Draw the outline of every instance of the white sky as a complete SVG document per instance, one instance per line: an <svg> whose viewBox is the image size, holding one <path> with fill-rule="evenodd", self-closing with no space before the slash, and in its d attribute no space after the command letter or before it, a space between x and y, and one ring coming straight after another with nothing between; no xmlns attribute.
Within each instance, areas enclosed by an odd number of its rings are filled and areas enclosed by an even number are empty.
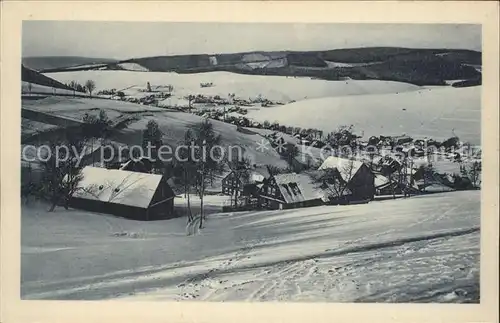
<svg viewBox="0 0 500 323"><path fill-rule="evenodd" d="M357 47L380 46L394 46L424 48L448 48L481 50L481 25L433 24L297 24L197 23L140 22L27 21L23 24L23 37L22 42L23 56L80 56L123 59L137 57L181 54L220 53L227 53L260 50L318 50Z"/></svg>

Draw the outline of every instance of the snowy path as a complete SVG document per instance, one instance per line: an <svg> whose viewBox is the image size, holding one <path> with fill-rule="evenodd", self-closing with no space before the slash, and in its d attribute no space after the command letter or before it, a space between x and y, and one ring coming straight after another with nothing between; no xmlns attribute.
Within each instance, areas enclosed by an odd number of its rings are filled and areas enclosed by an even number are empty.
<svg viewBox="0 0 500 323"><path fill-rule="evenodd" d="M455 192L349 206L328 206L291 210L211 215L204 230L197 236L185 237L184 219L144 223L76 211L49 214L30 208L23 209L22 230L22 296L28 299L101 299L114 298L137 300L277 301L398 302L479 302L479 256L480 192ZM124 236L116 236L115 232L129 232Z"/></svg>

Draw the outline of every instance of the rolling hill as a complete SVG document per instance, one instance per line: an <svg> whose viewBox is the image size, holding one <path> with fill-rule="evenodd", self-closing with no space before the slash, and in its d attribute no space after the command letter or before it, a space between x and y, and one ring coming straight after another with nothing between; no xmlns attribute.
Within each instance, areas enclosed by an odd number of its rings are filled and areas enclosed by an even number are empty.
<svg viewBox="0 0 500 323"><path fill-rule="evenodd" d="M423 49L380 47L373 48L356 48L321 51L294 52L290 51L266 52L254 52L223 54L211 54L161 56L137 58L105 64L84 65L80 69L85 70L93 69L128 70L132 65L134 70L158 72L197 73L223 71L243 74L293 76L318 78L328 80L343 80L347 79L366 80L384 80L405 82L417 85L445 85L447 80L469 80L473 86L481 83L481 68L482 60L480 52L468 50L448 49ZM48 72L67 71L67 68L53 68Z"/></svg>
<svg viewBox="0 0 500 323"><path fill-rule="evenodd" d="M416 137L428 137L443 140L456 135L463 140L480 145L481 137L481 86L467 88L437 87L424 88L417 91L409 91L397 93L331 97L305 100L274 107L249 110L248 117L258 121L277 121L281 124L320 129L327 131L331 131L342 125L353 125L367 140L370 136L389 135L400 135L405 134Z"/></svg>
<svg viewBox="0 0 500 323"><path fill-rule="evenodd" d="M23 109L33 110L59 118L81 121L85 113L96 114L103 109L111 120L116 120L125 115L133 116L135 120L127 128L114 131L110 136L110 140L130 146L135 145L142 145L142 134L149 120L155 120L163 134L163 142L174 149L183 141L186 130L201 122L204 118L191 114L177 111L113 100L103 100L84 98L54 97L49 97L39 100L29 100L21 102ZM258 143L264 138L254 131L242 131L234 125L215 120L211 120L217 133L221 135L222 145L225 149L233 149L230 147L240 147L247 157L257 164L267 164L285 167L286 163L274 149L258 151ZM28 133L22 133L26 135L33 133L32 129L28 129ZM35 118L33 121L44 122Z"/></svg>
<svg viewBox="0 0 500 323"><path fill-rule="evenodd" d="M64 84L38 72L23 65L21 67L21 78L22 82L40 85L41 86L66 90L72 90L70 87Z"/></svg>
<svg viewBox="0 0 500 323"><path fill-rule="evenodd" d="M113 59L101 58L96 58L73 56L37 56L33 57L22 57L22 64L29 68L37 71L41 71L53 69L58 69L71 67L80 65L84 65L104 63L108 63L117 62Z"/></svg>
<svg viewBox="0 0 500 323"><path fill-rule="evenodd" d="M182 98L187 95L196 94L227 97L228 93L235 93L237 98L255 98L260 95L266 99L285 102L333 96L356 95L413 91L420 89L421 87L406 83L387 81L365 80L353 80L333 82L318 79L286 77L281 76L244 75L235 73L223 72L210 72L198 74L181 74L169 72L110 71L92 70L88 71L73 71L44 74L63 83L74 81L82 83L91 78L96 84L96 90L115 89L123 91L128 95L143 94L147 83L150 82L152 88L169 85L173 86L171 101ZM201 87L199 83L214 83L209 87Z"/></svg>

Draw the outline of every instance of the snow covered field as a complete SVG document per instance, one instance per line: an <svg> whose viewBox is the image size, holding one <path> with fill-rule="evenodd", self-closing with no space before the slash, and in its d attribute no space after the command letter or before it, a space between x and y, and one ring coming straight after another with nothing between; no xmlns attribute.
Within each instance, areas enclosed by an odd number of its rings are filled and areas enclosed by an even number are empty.
<svg viewBox="0 0 500 323"><path fill-rule="evenodd" d="M47 94L52 95L56 94L61 95L65 95L72 96L76 94L76 95L81 96L89 96L89 94L88 93L76 92L69 90L40 85L31 83L31 89L30 91L29 85L30 83L22 81L21 84L21 88L22 94L27 95L32 94L30 93L43 94Z"/></svg>
<svg viewBox="0 0 500 323"><path fill-rule="evenodd" d="M156 113L142 116L138 121L132 123L125 129L114 135L115 140L131 145L135 144L140 145L142 138L142 132L145 128L149 120L155 120L158 124L160 129L163 133L163 139L165 143L175 147L184 140L184 135L187 129L202 121L202 118L193 114L173 111L169 112ZM279 154L273 149L258 150L258 145L263 139L260 135L252 131L248 131L240 132L235 125L230 124L215 120L211 120L215 131L221 135L222 145L226 150L230 150L235 157L239 149L256 164L275 165L281 167L286 167L286 161L280 158ZM271 147L269 143L267 147Z"/></svg>
<svg viewBox="0 0 500 323"><path fill-rule="evenodd" d="M164 73L158 72L121 71L77 71L73 72L45 73L45 75L64 83L68 83L73 80L82 83L89 79L96 81L96 91L113 88L124 91L128 95L132 95L139 88L144 90L148 81L153 89L156 86L174 85L173 99L179 99L190 94L216 95L227 97L228 93L235 93L237 97L245 99L255 98L259 95L269 100L286 102L317 98L352 95L358 95L382 93L392 93L418 90L420 87L410 84L398 82L372 80L360 81L356 80L342 81L329 81L306 78L298 78L279 76L244 75L226 72L217 72L190 74ZM213 83L213 87L200 88L200 83Z"/></svg>
<svg viewBox="0 0 500 323"><path fill-rule="evenodd" d="M132 103L114 100L82 98L75 98L50 96L45 98L37 100L27 100L22 102L22 106L28 108L54 114L60 114L65 113L65 115L71 116L78 118L84 115L84 113L93 110L105 109L108 113L111 110L123 113L148 112L164 112L165 108L160 108L144 105L140 105Z"/></svg>
<svg viewBox="0 0 500 323"><path fill-rule="evenodd" d="M275 76L243 75L225 72L217 72L192 74L128 71L77 71L73 72L49 73L47 75L61 82L96 80L97 90L114 88L123 91L129 97L141 97L147 94L144 90L148 81L152 87L173 85L172 97L163 100L161 104L167 106L187 106L188 102L183 98L190 94L218 95L224 98L230 93L235 93L237 97L248 99L261 95L265 98L286 103L294 100L298 102L264 108L250 107L248 117L257 121L277 121L281 124L332 131L341 125L353 124L359 132L364 132L365 138L374 135L400 135L404 133L416 137L430 137L440 140L457 135L463 140L480 145L481 99L481 86L465 88L439 87L421 87L405 83L373 80L361 81L356 80L340 81L331 81ZM200 83L210 83L215 86L201 88Z"/></svg>
<svg viewBox="0 0 500 323"><path fill-rule="evenodd" d="M74 299L175 300L245 301L414 302L479 302L480 191L468 191L423 196L348 206L324 206L291 210L235 213L215 213L208 216L205 228L196 236L185 236L185 218L151 222L140 222L74 210L56 209L55 213L48 213L39 206L22 206L22 270L21 283L23 299ZM224 202L219 196L207 203L219 204Z"/></svg>
<svg viewBox="0 0 500 323"><path fill-rule="evenodd" d="M364 131L365 138L374 135L401 135L405 133L411 136L422 138L426 136L438 139L448 139L456 134L462 140L476 144L480 144L481 130L481 86L467 88L433 87L400 93L334 97L302 101L280 106L248 110L248 116L258 121L277 121L281 124L315 128L331 131L341 125L348 125L353 124L358 131Z"/></svg>

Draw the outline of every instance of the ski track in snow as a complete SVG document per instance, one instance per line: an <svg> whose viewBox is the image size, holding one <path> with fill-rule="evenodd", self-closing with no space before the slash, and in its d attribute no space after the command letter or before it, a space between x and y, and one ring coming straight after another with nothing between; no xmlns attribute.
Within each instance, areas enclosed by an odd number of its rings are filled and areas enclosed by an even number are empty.
<svg viewBox="0 0 500 323"><path fill-rule="evenodd" d="M480 192L455 192L361 205L338 207L321 207L278 211L237 213L225 216L215 214L199 236L189 237L173 233L159 233L156 237L152 231L158 230L157 225L133 223L139 238L114 238L110 241L104 239L81 243L77 235L73 244L57 245L53 242L33 246L32 236L24 237L22 247L23 270L22 289L23 299L80 299L167 300L246 301L421 302L479 302L479 211ZM195 253L193 258L155 264L152 258L168 251L155 249L161 243L171 244ZM110 232L130 232L130 222L110 217L95 215L91 221L105 222L94 229ZM97 268L87 268L78 275L71 271L82 265L78 251L97 252L95 260ZM118 271L105 270L100 274L90 274L108 266L116 259L129 256ZM150 247L152 255L139 261L132 250L116 255L127 246L146 254ZM51 273L45 255L56 257L58 269ZM32 219L37 223L44 222L44 218L35 213ZM23 232L32 228L27 223L30 219L23 219ZM33 273L28 267L38 268L39 273ZM149 259L152 263L148 265L141 262ZM53 226L42 230L55 230ZM176 245L181 241L187 245Z"/></svg>

